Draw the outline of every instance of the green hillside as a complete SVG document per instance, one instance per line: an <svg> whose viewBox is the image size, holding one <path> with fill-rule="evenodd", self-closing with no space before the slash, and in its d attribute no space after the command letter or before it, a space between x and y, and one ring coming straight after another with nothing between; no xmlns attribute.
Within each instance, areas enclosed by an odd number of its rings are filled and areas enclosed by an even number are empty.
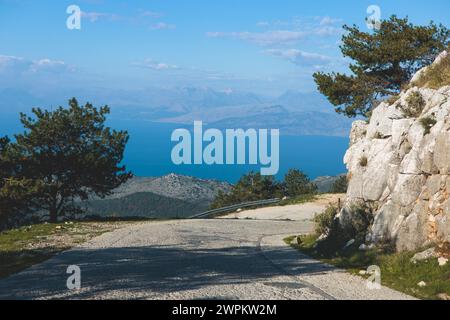
<svg viewBox="0 0 450 320"><path fill-rule="evenodd" d="M139 217L163 219L168 218L183 218L205 211L208 207L210 203L194 203L182 200L167 197L150 192L139 192L119 199L93 200L86 203L87 209L86 216L114 217Z"/></svg>

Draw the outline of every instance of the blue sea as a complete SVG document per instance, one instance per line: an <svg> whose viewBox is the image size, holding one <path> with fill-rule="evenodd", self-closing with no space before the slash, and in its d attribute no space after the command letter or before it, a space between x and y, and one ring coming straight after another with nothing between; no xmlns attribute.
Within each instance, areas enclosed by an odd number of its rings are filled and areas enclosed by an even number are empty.
<svg viewBox="0 0 450 320"><path fill-rule="evenodd" d="M180 128L192 129L192 125L179 125L155 123L141 120L119 120L115 119L108 124L115 128L128 131L130 135L130 140L127 146L124 164L137 176L159 176L174 173L209 179L213 179L235 183L241 175L253 171L258 172L261 166L241 165L174 165L171 160L171 151L175 143L170 140L173 129ZM281 179L288 169L297 168L308 174L311 179L326 175L336 175L347 172L342 160L349 143L348 138L317 136L280 136L280 168L277 178ZM22 131L21 127L18 121L18 116L11 116L5 115L0 120L0 136L13 134Z"/></svg>

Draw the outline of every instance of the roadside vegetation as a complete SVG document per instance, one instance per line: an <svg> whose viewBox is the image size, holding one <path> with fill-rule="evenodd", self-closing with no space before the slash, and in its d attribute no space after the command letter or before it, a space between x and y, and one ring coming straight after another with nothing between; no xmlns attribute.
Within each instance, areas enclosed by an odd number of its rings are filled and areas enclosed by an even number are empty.
<svg viewBox="0 0 450 320"><path fill-rule="evenodd" d="M0 230L23 224L32 214L35 222L48 221L54 223L66 219L72 219L83 213L80 203L94 195L100 198L110 195L113 190L128 180L132 176L121 163L129 136L126 131L117 131L105 126L106 118L110 111L107 106L96 108L92 104L79 105L77 100L73 97L66 108L60 107L52 111L36 108L32 108L32 115L21 114L20 119L23 129L22 133L14 135L13 139L6 137L0 138Z"/></svg>
<svg viewBox="0 0 450 320"><path fill-rule="evenodd" d="M69 222L65 223L55 224L49 223L32 225L6 231L0 232L0 279L15 273L19 272L33 265L44 261L61 252L102 234L126 226L129 222Z"/></svg>
<svg viewBox="0 0 450 320"><path fill-rule="evenodd" d="M343 227L336 218L337 208L331 206L315 217L315 232L310 235L294 236L286 238L285 242L305 254L329 264L346 270L351 273L365 278L369 277L367 270L369 266L375 265L381 268L381 280L383 285L421 299L450 299L450 263L440 266L437 258L432 258L421 261L414 261L410 259L418 252L396 252L395 245L391 242L380 243L376 246L365 246L365 237L371 222L369 207L354 207L355 219L348 225Z"/></svg>
<svg viewBox="0 0 450 320"><path fill-rule="evenodd" d="M373 110L384 100L392 104L397 102L402 90L415 86L436 89L450 84L450 54L442 58L439 63L432 64L445 49L450 50L450 30L442 24L438 25L433 22L423 26L411 24L408 18L400 18L394 15L380 22L380 27L371 32L365 32L355 25L343 27L345 31L340 46L343 56L350 59L350 74L317 72L313 75L318 89L335 107L335 111L349 117L361 116L370 119ZM375 265L381 267L381 278L383 284L416 297L426 299L450 299L450 263L439 263L437 257L422 260L410 259L416 254L412 252L397 253L394 241L386 241L375 246L367 245L365 242L373 217L370 206L363 205L350 208L351 218L344 211L338 219L339 208L331 206L315 218L315 233L311 235L287 238L285 241L310 256L365 277L368 266ZM413 92L407 97L405 105L397 105L406 117L417 118L423 113L426 102L423 96L418 92ZM426 136L437 122L434 114L419 119ZM362 154L358 164L364 169L369 165L367 157ZM424 71L414 83L409 83L416 73L425 67ZM440 258L445 260L450 257L450 249L445 250ZM377 132L373 138L380 139L385 138Z"/></svg>
<svg viewBox="0 0 450 320"><path fill-rule="evenodd" d="M215 209L237 204L254 201L278 198L283 199L281 204L293 204L305 202L312 200L314 195L317 191L317 187L312 183L307 175L300 171L295 169L290 169L284 177L283 181L279 182L272 176L263 176L259 173L251 172L241 177L237 184L234 185L229 193L219 192L211 205L211 209Z"/></svg>
<svg viewBox="0 0 450 320"><path fill-rule="evenodd" d="M279 206L283 206L301 204L311 202L312 202L317 199L317 194L311 193L309 194L305 194L297 196L292 198L288 198L281 200L278 204Z"/></svg>

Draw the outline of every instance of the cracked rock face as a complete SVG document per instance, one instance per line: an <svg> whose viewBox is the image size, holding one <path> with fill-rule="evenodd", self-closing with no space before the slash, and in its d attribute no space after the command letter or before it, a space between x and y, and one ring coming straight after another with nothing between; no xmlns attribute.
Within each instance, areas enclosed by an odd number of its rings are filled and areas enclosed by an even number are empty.
<svg viewBox="0 0 450 320"><path fill-rule="evenodd" d="M350 136L350 146L344 160L349 172L349 185L346 204L341 214L341 221L351 217L350 209L352 204L364 202L373 208L374 222L367 237L368 242L375 243L387 240L394 240L398 250L414 250L433 242L450 241L450 85L437 90L413 87L402 93L397 101L391 104L383 102L375 109L369 122L355 120ZM419 94L423 97L422 111L415 116L405 115L404 108L410 104L410 96ZM433 120L426 130L424 119Z"/></svg>

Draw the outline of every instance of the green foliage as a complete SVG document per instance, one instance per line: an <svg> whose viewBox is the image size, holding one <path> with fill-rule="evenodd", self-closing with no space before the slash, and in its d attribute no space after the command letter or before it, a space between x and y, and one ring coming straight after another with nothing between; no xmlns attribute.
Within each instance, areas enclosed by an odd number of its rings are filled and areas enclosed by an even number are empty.
<svg viewBox="0 0 450 320"><path fill-rule="evenodd" d="M14 182L9 185L15 186L6 191L7 198L14 198L14 190L25 189L26 193L32 191L33 195L30 202L34 209L48 210L51 222L55 222L61 215L80 212L80 208L75 204L75 200L86 200L88 196L94 194L100 197L104 197L110 194L112 190L116 188L131 177L124 167L120 165L129 136L127 132L113 130L105 126L106 116L110 110L107 106L97 109L88 103L84 106L79 106L77 100L74 98L69 101L69 108L58 107L55 111L47 111L37 108L32 109L34 117L29 117L21 113L21 121L25 129L24 133L15 136L16 141L8 146L8 157L19 169L12 171L9 175Z"/></svg>
<svg viewBox="0 0 450 320"><path fill-rule="evenodd" d="M20 177L20 173L22 172L22 162L19 156L12 148L9 138L5 137L0 139L0 226L8 226L14 223L16 214L26 211L30 206L30 199L37 194L39 184L24 177Z"/></svg>
<svg viewBox="0 0 450 320"><path fill-rule="evenodd" d="M446 47L449 41L450 31L442 25L436 25L432 22L427 26L416 26L410 23L408 18L402 19L394 15L388 20L382 21L380 28L371 33L361 32L357 26L344 26L346 33L342 39L341 50L344 56L354 61L350 65L351 74L332 73L328 74L320 72L314 74L314 78L320 92L325 95L332 104L336 107L336 111L350 117L361 115L366 117L382 98L398 94L401 89L419 69L432 63L434 58Z"/></svg>
<svg viewBox="0 0 450 320"><path fill-rule="evenodd" d="M306 194L311 194L317 192L317 186L312 183L311 182L308 176L299 170L295 169L290 169L285 176L283 185L284 189L284 194L290 197L294 197Z"/></svg>
<svg viewBox="0 0 450 320"><path fill-rule="evenodd" d="M287 196L291 198L281 203L283 205L296 203L300 203L313 198L313 194L317 191L317 186L312 183L306 174L298 170L292 169L284 176L284 181L280 183L275 180L273 176L263 176L259 173L250 172L250 173L242 176L238 182L229 193L219 191L210 208L214 209L247 202L277 198L281 198Z"/></svg>
<svg viewBox="0 0 450 320"><path fill-rule="evenodd" d="M325 234L329 234L331 230L337 227L336 215L338 214L338 210L337 208L333 206L329 206L326 210L319 214L318 214L314 217L315 229L316 234L320 235Z"/></svg>
<svg viewBox="0 0 450 320"><path fill-rule="evenodd" d="M336 218L339 209L333 206L328 207L324 212L316 216L314 220L315 224L315 229L316 235L326 235L325 239L317 243L317 249L325 257L331 257L340 253L348 241L352 239L355 240L355 245L358 246L364 242L368 231L373 222L373 216L370 209L365 206L357 206L355 205L350 208L350 217L343 222Z"/></svg>
<svg viewBox="0 0 450 320"><path fill-rule="evenodd" d="M424 130L424 135L426 135L430 133L431 131L431 129L437 122L435 118L431 116L429 116L420 119L420 123L422 126Z"/></svg>
<svg viewBox="0 0 450 320"><path fill-rule="evenodd" d="M347 176L343 175L344 176L340 176L333 184L330 191L332 193L346 193L347 191L348 185L348 181Z"/></svg>
<svg viewBox="0 0 450 320"><path fill-rule="evenodd" d="M450 54L438 64L434 64L428 67L424 74L413 84L419 87L423 87L427 88L438 89L444 86L450 85Z"/></svg>
<svg viewBox="0 0 450 320"><path fill-rule="evenodd" d="M412 93L406 98L407 106L400 106L401 109L405 116L410 117L419 117L422 112L424 108L426 103L422 96L420 92L416 91Z"/></svg>
<svg viewBox="0 0 450 320"><path fill-rule="evenodd" d="M292 241L295 237L290 237L285 239L286 243L298 249L303 253L315 258L320 259L324 262L358 275L360 270L367 270L368 266L376 265L380 267L381 271L381 281L383 285L416 297L422 299L439 299L450 296L450 264L443 266L439 266L436 258L414 263L410 261L415 252L404 252L400 253L388 252L378 248L364 251L358 250L358 246L353 246L347 250L336 253L322 246L318 246L318 235L307 235L305 236L300 236L300 244L293 244ZM424 288L417 285L421 281L425 281L427 285Z"/></svg>
<svg viewBox="0 0 450 320"><path fill-rule="evenodd" d="M238 182L232 189L230 193L219 192L211 206L212 209L224 207L235 204L260 200L269 199L282 196L282 186L271 176L263 176L259 173L250 172L249 174L242 176Z"/></svg>
<svg viewBox="0 0 450 320"><path fill-rule="evenodd" d="M363 242L369 229L373 222L373 215L369 207L362 205L352 205L350 208L350 213L351 217L349 222L348 220L343 226L344 235L349 239L355 239L359 242Z"/></svg>

